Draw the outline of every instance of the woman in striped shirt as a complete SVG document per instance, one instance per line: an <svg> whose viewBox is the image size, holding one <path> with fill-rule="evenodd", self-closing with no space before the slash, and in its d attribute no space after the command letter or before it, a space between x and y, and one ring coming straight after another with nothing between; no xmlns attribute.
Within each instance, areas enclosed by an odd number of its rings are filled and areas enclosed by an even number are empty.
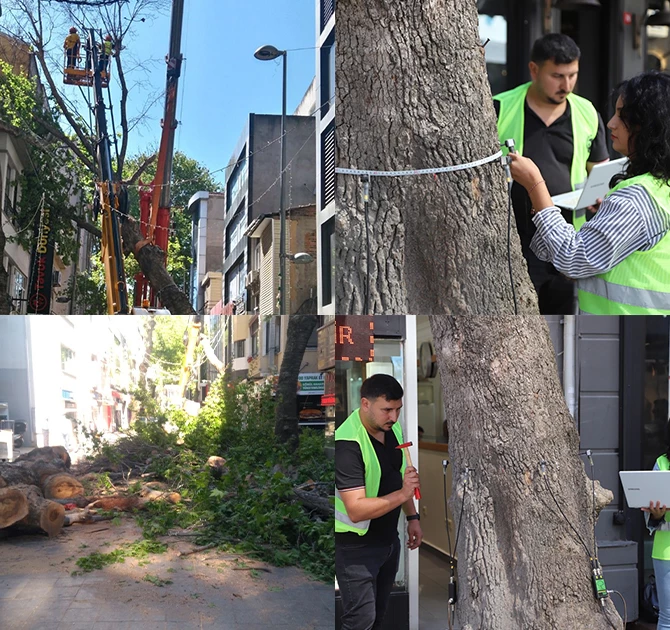
<svg viewBox="0 0 670 630"><path fill-rule="evenodd" d="M629 158L627 169L614 184L595 216L577 231L563 218L559 209L553 205L539 170L532 160L510 153L512 175L516 181L527 189L533 206L533 218L537 231L530 246L539 259L550 262L562 273L578 282L580 311L597 314L670 314L670 76L652 71L639 75L619 85L615 92L615 112L607 125L611 133L613 149Z"/></svg>

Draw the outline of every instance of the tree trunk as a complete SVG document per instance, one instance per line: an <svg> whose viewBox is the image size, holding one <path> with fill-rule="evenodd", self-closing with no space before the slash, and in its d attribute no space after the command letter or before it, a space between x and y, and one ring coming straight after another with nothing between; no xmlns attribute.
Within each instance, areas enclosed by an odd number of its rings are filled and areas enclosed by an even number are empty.
<svg viewBox="0 0 670 630"><path fill-rule="evenodd" d="M58 473L47 477L43 484L44 496L49 499L64 499L84 495L84 489L81 483L74 477L66 473Z"/></svg>
<svg viewBox="0 0 670 630"><path fill-rule="evenodd" d="M338 108L337 142L339 167L391 171L458 165L490 156L499 151L495 114L486 72L484 50L479 43L476 1L394 2L387 0L342 0L338 6L336 77ZM430 313L473 314L514 313L514 303L508 267L507 242L508 208L504 173L499 160L474 168L445 174L398 177L372 177L370 193L369 313ZM338 218L337 267L337 313L363 314L368 277L362 189L359 176L337 175ZM512 216L511 261L518 312L537 313L536 295L529 278Z"/></svg>
<svg viewBox="0 0 670 630"><path fill-rule="evenodd" d="M138 262L143 273L159 298L161 303L174 315L195 315L196 313L189 301L188 297L179 289L165 267L164 260L164 252L158 247L154 245L146 245L136 251L137 246L145 239L139 228L139 224L129 216L122 224L122 235L124 254L133 253Z"/></svg>
<svg viewBox="0 0 670 630"><path fill-rule="evenodd" d="M44 531L51 537L59 533L62 529L65 518L65 511L63 506L55 502L45 499L37 486L25 486L16 486L15 488L23 493L27 500L29 510L27 516L15 524L17 527L34 529L32 528L38 528Z"/></svg>
<svg viewBox="0 0 670 630"><path fill-rule="evenodd" d="M318 315L307 315L297 314L289 316L286 345L277 383L275 415L275 434L282 443L288 444L293 448L297 447L299 429L297 403L297 391L298 377L307 344L317 323ZM298 311L307 310L314 300L307 300Z"/></svg>
<svg viewBox="0 0 670 630"><path fill-rule="evenodd" d="M29 511L28 502L25 496L20 490L15 487L0 488L0 529L7 527L13 524L27 516Z"/></svg>
<svg viewBox="0 0 670 630"><path fill-rule="evenodd" d="M604 611L596 601L592 589L589 557L580 541L560 513L551 493L588 549L594 549L591 485L579 456L579 434L564 402L547 325L543 317L507 317L490 318L460 317L431 317L431 324L443 389L450 436L450 462L454 479L449 508L456 519L464 507L458 550L459 599L456 608L456 628L472 630L547 629L600 630L623 627L611 601L607 600ZM612 499L612 494L599 490L598 503L600 509ZM541 473L541 461L546 462L546 478Z"/></svg>

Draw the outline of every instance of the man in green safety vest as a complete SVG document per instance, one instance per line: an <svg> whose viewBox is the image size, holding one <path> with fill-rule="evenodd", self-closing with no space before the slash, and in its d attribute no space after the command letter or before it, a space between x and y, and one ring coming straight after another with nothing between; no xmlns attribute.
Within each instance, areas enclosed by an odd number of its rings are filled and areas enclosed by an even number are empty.
<svg viewBox="0 0 670 630"><path fill-rule="evenodd" d="M404 452L395 447L404 443L398 418L402 407L403 388L395 378L384 374L376 374L365 380L361 387L361 404L335 432L335 456L336 478L335 520L336 574L343 605L342 630L367 630L381 628L398 566L401 546L398 535L398 519L402 507L407 519L408 549L418 549L423 536L413 498L420 481L416 468L406 465Z"/></svg>
<svg viewBox="0 0 670 630"><path fill-rule="evenodd" d="M531 81L494 97L494 104L498 118L498 132L501 143L510 138L514 139L517 152L532 159L539 168L552 196L582 187L593 165L609 159L603 121L593 105L586 99L573 94L579 70L580 51L575 42L567 35L552 33L544 36L535 42L531 51L529 66ZM539 260L529 247L536 228L531 219L531 204L526 189L515 183L512 188L512 200L523 253L528 265L529 274L538 294L539 307L542 314L572 314L575 309L575 283L559 273L551 263ZM585 210L581 210L564 215L577 229L586 221Z"/></svg>
<svg viewBox="0 0 670 630"><path fill-rule="evenodd" d="M110 56L113 54L113 44L111 35L107 34L100 46L100 50L99 69L100 72L107 72L108 65Z"/></svg>

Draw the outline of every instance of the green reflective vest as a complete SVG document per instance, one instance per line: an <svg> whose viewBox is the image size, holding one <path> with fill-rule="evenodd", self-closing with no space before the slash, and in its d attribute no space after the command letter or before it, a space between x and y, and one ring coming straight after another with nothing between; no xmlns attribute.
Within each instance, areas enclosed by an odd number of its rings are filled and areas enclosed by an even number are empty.
<svg viewBox="0 0 670 630"><path fill-rule="evenodd" d="M113 45L112 41L104 40L102 50L103 54L107 55L107 56L111 55L113 49Z"/></svg>
<svg viewBox="0 0 670 630"><path fill-rule="evenodd" d="M652 558L662 560L670 560L670 531L656 531L654 535L652 553ZM665 454L656 459L660 471L670 471L670 462ZM665 521L670 523L670 510L665 515Z"/></svg>
<svg viewBox="0 0 670 630"><path fill-rule="evenodd" d="M588 175L586 167L590 153L592 143L597 135L599 123L597 111L591 102L584 98L570 93L567 97L570 107L570 114L572 123L573 143L573 155L570 175L572 190L583 187ZM526 96L531 83L529 82L511 90L500 94L493 97L500 103L500 108L497 125L500 142L504 143L505 139L514 138L516 151L523 156L523 151L525 120L525 106ZM573 210L573 225L577 231L585 222L585 209ZM508 149L504 148L505 154Z"/></svg>
<svg viewBox="0 0 670 630"><path fill-rule="evenodd" d="M578 281L578 294L580 311L587 313L606 315L670 315L670 232L668 232L651 250L634 252L608 272ZM636 184L643 186L652 199L663 212L670 213L670 186L648 174L625 179L610 190L608 195L624 187Z"/></svg>
<svg viewBox="0 0 670 630"><path fill-rule="evenodd" d="M347 440L357 442L361 450L365 471L365 487L366 497L377 497L381 479L381 467L368 433L362 423L357 408L335 432L335 440ZM362 536L368 532L370 520L354 522L348 516L340 494L336 487L335 506L335 531L339 533L354 532ZM400 423L396 422L392 429L397 439L399 444L403 444L402 431ZM404 450L402 456L401 475L404 475L406 465Z"/></svg>

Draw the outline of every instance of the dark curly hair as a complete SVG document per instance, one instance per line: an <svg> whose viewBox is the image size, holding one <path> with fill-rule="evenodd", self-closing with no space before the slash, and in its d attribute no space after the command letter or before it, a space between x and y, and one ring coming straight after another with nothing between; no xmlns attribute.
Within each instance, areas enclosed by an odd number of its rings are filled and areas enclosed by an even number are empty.
<svg viewBox="0 0 670 630"><path fill-rule="evenodd" d="M670 184L670 75L653 70L643 73L621 83L616 87L612 95L612 100L615 109L618 98L622 98L623 106L620 113L620 118L630 132L629 143L629 164L621 180L647 173Z"/></svg>

